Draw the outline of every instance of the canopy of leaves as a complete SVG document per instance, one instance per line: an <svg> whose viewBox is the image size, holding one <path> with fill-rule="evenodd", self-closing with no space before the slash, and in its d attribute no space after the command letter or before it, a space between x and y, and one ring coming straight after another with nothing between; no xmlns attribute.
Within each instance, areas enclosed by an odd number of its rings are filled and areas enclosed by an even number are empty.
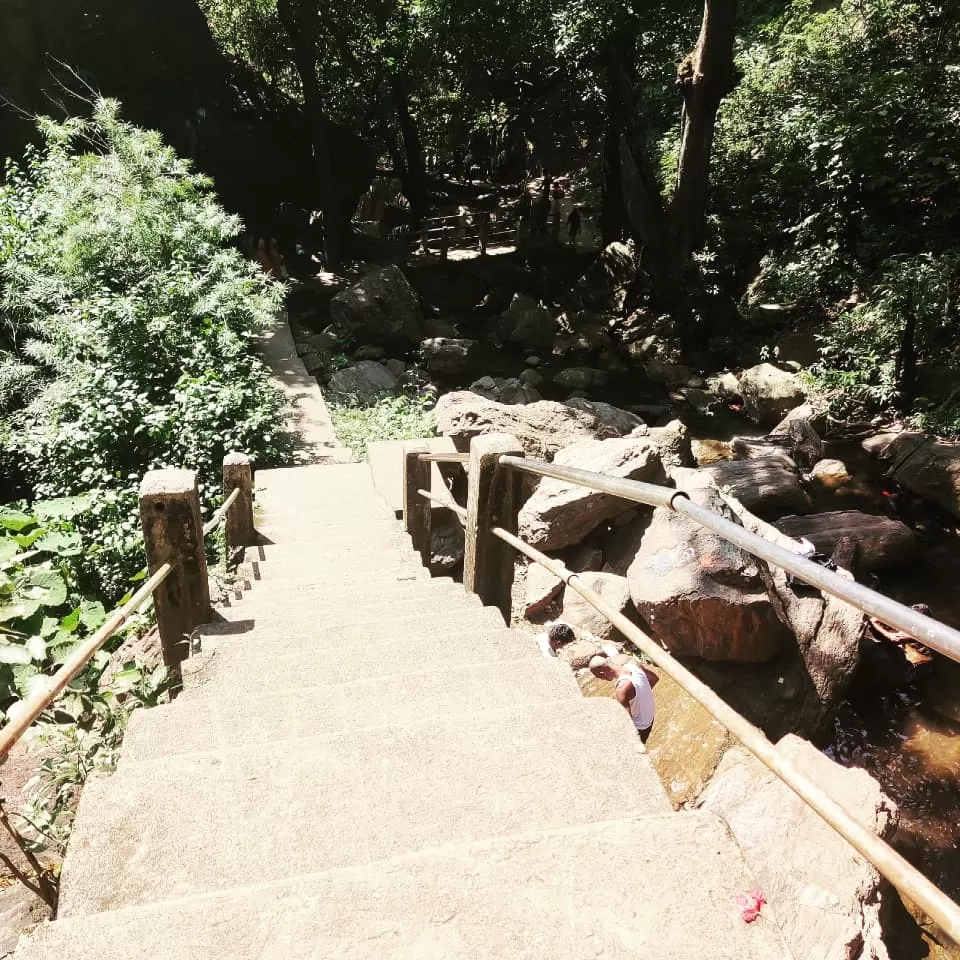
<svg viewBox="0 0 960 960"><path fill-rule="evenodd" d="M244 449L263 463L281 455L287 441L282 432L282 402L252 348L251 335L272 319L280 293L229 245L241 226L218 206L207 184L154 135L121 122L116 103L101 102L90 121L42 122L46 145L10 171L0 195L0 372L0 434L5 462L18 465L37 497L60 497L93 492L91 506L76 522L96 539L87 560L91 588L116 597L143 562L137 511L137 487L145 471L169 465L198 471L203 499L208 505L218 496L220 464L226 452Z"/></svg>

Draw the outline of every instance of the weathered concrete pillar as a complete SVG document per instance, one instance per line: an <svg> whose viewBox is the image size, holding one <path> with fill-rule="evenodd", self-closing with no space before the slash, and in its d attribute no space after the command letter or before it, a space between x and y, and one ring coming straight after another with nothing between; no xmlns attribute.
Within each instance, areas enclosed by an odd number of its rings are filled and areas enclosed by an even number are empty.
<svg viewBox="0 0 960 960"><path fill-rule="evenodd" d="M238 452L230 452L223 460L223 491L225 499L237 488L240 492L237 499L227 513L225 519L225 534L227 557L229 558L234 550L240 547L252 546L257 542L253 516L252 471L251 461L248 455Z"/></svg>
<svg viewBox="0 0 960 960"><path fill-rule="evenodd" d="M189 638L195 627L211 620L211 612L197 478L195 472L180 468L147 472L140 486L140 513L149 571L151 575L165 563L171 564L173 571L154 593L155 609L165 664L178 672L180 664L189 654Z"/></svg>
<svg viewBox="0 0 960 960"><path fill-rule="evenodd" d="M408 446L405 453L404 468L404 499L403 518L404 528L410 537L414 549L419 553L424 564L429 565L431 546L431 530L432 508L431 502L417 493L418 489L431 490L431 465L429 461L421 460L419 454L428 452L427 443L415 443Z"/></svg>
<svg viewBox="0 0 960 960"><path fill-rule="evenodd" d="M501 455L524 456L523 449L516 437L505 434L488 434L474 437L471 443L469 470L466 536L463 581L466 590L479 596L484 604L499 607L507 623L511 615L511 592L513 582L515 551L489 531L494 527L501 527L511 533L516 533L522 477L519 472L499 467L498 462Z"/></svg>

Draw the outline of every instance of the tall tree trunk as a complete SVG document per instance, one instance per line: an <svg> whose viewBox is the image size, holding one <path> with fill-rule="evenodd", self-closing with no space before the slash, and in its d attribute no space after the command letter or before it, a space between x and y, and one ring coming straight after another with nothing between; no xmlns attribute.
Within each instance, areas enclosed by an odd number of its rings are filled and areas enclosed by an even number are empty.
<svg viewBox="0 0 960 960"><path fill-rule="evenodd" d="M405 170L402 174L404 190L415 216L420 219L429 215L429 196L423 147L418 124L410 109L408 83L405 77L395 74L389 80L390 95L396 112L405 155Z"/></svg>
<svg viewBox="0 0 960 960"><path fill-rule="evenodd" d="M688 357L703 345L709 333L710 302L699 270L691 260L691 255L702 243L714 131L719 105L734 83L733 49L738 0L705 0L700 33L694 50L679 66L676 84L683 99L680 154L675 189L669 205L665 203L639 120L638 109L634 107L634 121L619 143L624 204L631 227L643 244L642 263L650 278L659 307L675 317L683 354ZM625 103L630 103L633 95L625 95Z"/></svg>
<svg viewBox="0 0 960 960"><path fill-rule="evenodd" d="M677 243L676 254L685 260L703 243L703 228L709 181L710 164L717 113L722 100L732 89L734 82L734 45L738 0L705 0L701 29L696 47L680 66L676 83L683 99L681 138L676 184L670 210Z"/></svg>
<svg viewBox="0 0 960 960"><path fill-rule="evenodd" d="M279 18L290 40L303 91L304 113L308 124L313 151L313 168L323 219L324 259L328 270L339 270L343 264L343 244L345 225L340 209L333 177L330 147L330 123L323 109L323 102L317 77L316 64L318 28L318 13L315 0L278 0L277 9Z"/></svg>

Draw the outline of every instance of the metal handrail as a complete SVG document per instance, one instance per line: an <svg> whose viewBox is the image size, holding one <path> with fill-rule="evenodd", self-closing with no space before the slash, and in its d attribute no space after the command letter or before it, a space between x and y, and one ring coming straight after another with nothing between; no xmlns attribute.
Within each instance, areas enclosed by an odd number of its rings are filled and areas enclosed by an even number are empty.
<svg viewBox="0 0 960 960"><path fill-rule="evenodd" d="M755 756L875 867L888 880L919 907L955 941L960 942L960 907L949 897L880 837L863 826L821 788L793 765L764 734L625 616L607 604L600 595L581 582L578 575L503 528L495 527L490 531L497 537L556 575L606 618L657 666L703 706ZM502 462L517 458L503 457Z"/></svg>
<svg viewBox="0 0 960 960"><path fill-rule="evenodd" d="M449 497L438 496L424 489L417 489L417 494L426 499L436 504L453 512L461 521L465 523L467 519L467 510L458 504Z"/></svg>
<svg viewBox="0 0 960 960"><path fill-rule="evenodd" d="M442 463L468 463L470 459L470 453L439 453L424 453L418 454L418 458L423 461Z"/></svg>
<svg viewBox="0 0 960 960"><path fill-rule="evenodd" d="M169 576L173 569L172 565L164 563L133 595L127 603L117 609L93 635L82 642L65 660L58 670L27 698L13 705L8 712L8 722L0 732L0 759L6 758L12 748L24 733L50 706L93 656L127 621L152 595L154 590Z"/></svg>
<svg viewBox="0 0 960 960"><path fill-rule="evenodd" d="M645 505L668 508L691 519L755 556L787 571L799 579L894 627L953 660L960 661L960 631L906 606L863 585L847 579L691 501L686 492L644 482L608 477L594 472L511 456L501 456L500 465L536 475L565 481Z"/></svg>
<svg viewBox="0 0 960 960"><path fill-rule="evenodd" d="M4 759L27 730L52 704L95 654L127 621L132 614L152 603L154 590L173 572L174 566L168 563L162 565L131 597L127 602L116 610L93 635L79 644L54 673L43 681L28 697L12 705L7 712L8 720L0 732L0 762ZM203 527L204 538L221 523L242 491L236 487ZM144 568L140 573L145 575L149 568Z"/></svg>

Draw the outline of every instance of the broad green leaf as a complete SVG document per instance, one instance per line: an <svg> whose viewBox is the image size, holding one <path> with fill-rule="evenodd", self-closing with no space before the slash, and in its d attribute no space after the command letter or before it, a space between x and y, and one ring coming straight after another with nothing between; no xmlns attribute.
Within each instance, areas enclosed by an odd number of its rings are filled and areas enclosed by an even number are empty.
<svg viewBox="0 0 960 960"><path fill-rule="evenodd" d="M115 674L111 681L111 685L116 692L121 693L128 692L134 688L143 678L142 672L138 669L134 667L125 667L124 669Z"/></svg>
<svg viewBox="0 0 960 960"><path fill-rule="evenodd" d="M79 606L62 619L60 623L61 630L69 632L75 631L80 622L81 613L81 609Z"/></svg>
<svg viewBox="0 0 960 960"><path fill-rule="evenodd" d="M60 626L60 622L55 617L44 617L42 623L40 630L40 636L46 639L56 634Z"/></svg>
<svg viewBox="0 0 960 960"><path fill-rule="evenodd" d="M80 621L91 631L97 629L105 620L107 615L103 604L98 601L85 601L81 604L80 611Z"/></svg>
<svg viewBox="0 0 960 960"><path fill-rule="evenodd" d="M36 522L35 517L9 507L4 506L0 508L0 526L13 531L19 531L27 527Z"/></svg>
<svg viewBox="0 0 960 960"><path fill-rule="evenodd" d="M47 649L46 643L42 637L38 636L30 636L26 642L26 648L33 660L41 662L46 659Z"/></svg>
<svg viewBox="0 0 960 960"><path fill-rule="evenodd" d="M31 658L27 649L23 646L12 644L0 644L0 663L9 664L18 664L27 665L31 664Z"/></svg>
<svg viewBox="0 0 960 960"><path fill-rule="evenodd" d="M93 492L81 495L47 500L34 503L33 508L37 516L42 519L55 519L68 520L88 510L93 501Z"/></svg>
<svg viewBox="0 0 960 960"><path fill-rule="evenodd" d="M12 559L18 553L20 546L14 539L5 537L0 540L0 564L5 563Z"/></svg>
<svg viewBox="0 0 960 960"><path fill-rule="evenodd" d="M65 557L79 555L83 549L82 537L77 533L71 532L52 531L45 534L34 544L37 550Z"/></svg>
<svg viewBox="0 0 960 960"><path fill-rule="evenodd" d="M46 570L33 570L29 575L30 592L31 596L46 606L53 607L59 606L66 602L68 593L66 583L60 575L54 571Z"/></svg>
<svg viewBox="0 0 960 960"><path fill-rule="evenodd" d="M20 547L25 549L30 547L47 532L44 528L40 527L26 534L13 534L12 538Z"/></svg>
<svg viewBox="0 0 960 960"><path fill-rule="evenodd" d="M7 603L0 603L0 623L16 620L27 619L35 614L41 608L41 603L37 598L21 597L14 601Z"/></svg>

